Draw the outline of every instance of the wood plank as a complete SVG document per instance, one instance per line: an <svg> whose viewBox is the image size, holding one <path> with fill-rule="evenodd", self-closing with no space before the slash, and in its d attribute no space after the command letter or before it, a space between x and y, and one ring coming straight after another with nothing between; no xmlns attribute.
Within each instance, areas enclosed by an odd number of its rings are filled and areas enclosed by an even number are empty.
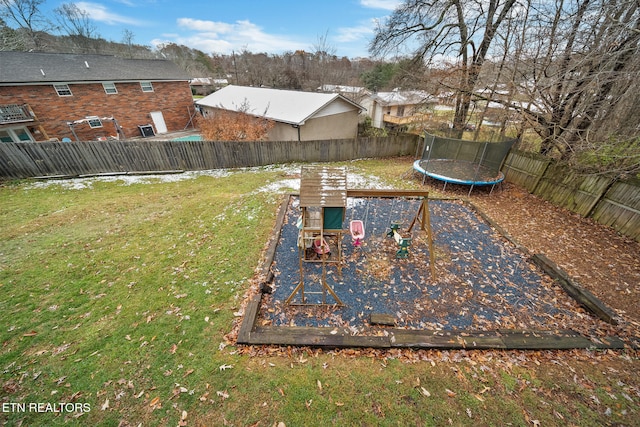
<svg viewBox="0 0 640 427"><path fill-rule="evenodd" d="M261 301L261 295L257 295L252 298L248 303L245 309L245 313L238 335L237 342L240 344L249 344L251 340L251 333L254 328Z"/></svg>
<svg viewBox="0 0 640 427"><path fill-rule="evenodd" d="M502 338L507 349L549 349L560 350L567 349L610 348L616 348L618 347L601 346L602 344L595 343L587 338L577 334L559 335L553 333L549 333L545 331L537 332L512 332L504 334Z"/></svg>
<svg viewBox="0 0 640 427"><path fill-rule="evenodd" d="M390 348L389 338L382 336L353 336L344 332L339 332L334 328L312 328L270 327L256 327L254 331L251 333L249 343L255 345L285 345L308 346L332 348ZM332 334L333 330L337 333Z"/></svg>
<svg viewBox="0 0 640 427"><path fill-rule="evenodd" d="M428 348L451 349L501 349L506 347L500 336L488 333L484 334L476 334L461 332L452 332L448 333L428 331L407 330L396 329L390 332L392 335L391 344L393 347L408 348Z"/></svg>
<svg viewBox="0 0 640 427"><path fill-rule="evenodd" d="M393 198L398 197L416 197L416 198L429 196L429 192L422 190L416 190L374 189L347 189L347 197L359 198L363 198L372 197L370 198L387 197Z"/></svg>
<svg viewBox="0 0 640 427"><path fill-rule="evenodd" d="M389 314L379 313L371 313L369 321L371 325L379 325L394 326L396 325L396 321L395 317Z"/></svg>
<svg viewBox="0 0 640 427"><path fill-rule="evenodd" d="M617 324L615 312L609 308L590 292L577 284L562 270L553 262L543 254L534 254L531 258L531 260L559 283L568 295L575 299L581 305L599 318L611 324Z"/></svg>

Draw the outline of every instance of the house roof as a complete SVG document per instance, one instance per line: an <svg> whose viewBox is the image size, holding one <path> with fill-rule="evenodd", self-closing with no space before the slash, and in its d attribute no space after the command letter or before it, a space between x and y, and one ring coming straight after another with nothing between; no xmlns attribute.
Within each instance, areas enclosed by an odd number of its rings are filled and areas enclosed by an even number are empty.
<svg viewBox="0 0 640 427"><path fill-rule="evenodd" d="M361 106L336 93L320 93L229 85L196 102L196 104L203 106L247 113L253 115L267 118L276 121L296 125L303 125L305 121L324 110L327 115L355 109L362 110ZM337 102L344 108L329 108Z"/></svg>
<svg viewBox="0 0 640 427"><path fill-rule="evenodd" d="M373 97L382 105L390 106L391 105L413 105L422 104L435 100L429 93L422 91L397 91L395 90L391 92L378 92Z"/></svg>
<svg viewBox="0 0 640 427"><path fill-rule="evenodd" d="M187 74L174 63L168 60L142 59L128 59L105 55L21 52L7 51L0 51L0 84L20 84L70 82L137 81L189 81Z"/></svg>
<svg viewBox="0 0 640 427"><path fill-rule="evenodd" d="M364 87L352 86L341 85L325 84L318 88L319 91L328 92L333 92L355 94L366 94L371 92Z"/></svg>

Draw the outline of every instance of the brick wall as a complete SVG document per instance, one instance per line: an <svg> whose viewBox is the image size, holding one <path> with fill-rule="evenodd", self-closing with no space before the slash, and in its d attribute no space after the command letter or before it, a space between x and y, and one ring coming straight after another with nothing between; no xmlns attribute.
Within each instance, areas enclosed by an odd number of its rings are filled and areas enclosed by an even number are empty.
<svg viewBox="0 0 640 427"><path fill-rule="evenodd" d="M9 104L29 104L46 133L46 137L61 139L67 137L74 139L67 122L82 119L88 116L108 117L113 116L122 128L126 137L140 136L138 125L153 124L150 113L154 111L161 111L169 132L183 130L189 120L189 111L193 112L194 108L190 87L187 81L180 82L152 82L154 92L142 92L139 82L123 83L115 83L118 94L106 94L101 83L77 84L68 84L73 96L58 96L52 84L9 87L0 87L0 105ZM94 140L103 136L115 135L116 131L112 122L104 122L102 128L91 129L88 124L76 125L74 129L80 140ZM34 137L38 140L44 140L45 136L40 133L34 128L30 128Z"/></svg>

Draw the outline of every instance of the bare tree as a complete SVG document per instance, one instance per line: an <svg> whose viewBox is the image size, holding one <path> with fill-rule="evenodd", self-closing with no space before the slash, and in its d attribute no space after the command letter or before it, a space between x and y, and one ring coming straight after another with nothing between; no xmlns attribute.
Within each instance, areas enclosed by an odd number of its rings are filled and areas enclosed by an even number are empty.
<svg viewBox="0 0 640 427"><path fill-rule="evenodd" d="M65 35L69 36L75 45L84 53L95 52L97 48L96 39L99 39L97 28L90 18L88 12L80 8L74 3L64 3L54 10L59 28Z"/></svg>
<svg viewBox="0 0 640 427"><path fill-rule="evenodd" d="M46 0L0 0L0 17L3 17L8 24L14 23L19 29L23 30L26 39L24 42L25 48L41 50L45 47L42 37L42 32L53 30L53 25L43 14L39 8Z"/></svg>
<svg viewBox="0 0 640 427"><path fill-rule="evenodd" d="M328 83L340 82L337 76L333 76L334 69L330 66L336 59L336 48L328 43L328 30L324 35L318 36L317 41L313 46L311 55L312 61L312 69L311 73L316 87L322 87Z"/></svg>
<svg viewBox="0 0 640 427"><path fill-rule="evenodd" d="M25 50L23 41L17 31L7 26L3 19L0 17L0 51L18 51Z"/></svg>
<svg viewBox="0 0 640 427"><path fill-rule="evenodd" d="M133 52L134 42L133 42L135 37L134 33L130 30L128 29L124 29L122 33L122 44L124 44L126 48L126 53L129 58L133 58Z"/></svg>
<svg viewBox="0 0 640 427"><path fill-rule="evenodd" d="M400 47L410 45L414 46L412 54L417 59L428 62L438 58L454 58L458 82L453 88L457 93L453 125L454 129L461 133L466 123L474 90L491 44L500 26L517 0L475 0L471 1L455 0L407 0L396 9L384 26L378 28L370 46L370 52L375 55L383 55L393 52L397 52Z"/></svg>
<svg viewBox="0 0 640 427"><path fill-rule="evenodd" d="M528 55L524 55L516 65L522 77L521 92L528 92L530 108L517 106L541 138L540 153L551 154L572 162L592 162L598 160L621 172L640 169L640 143L637 138L638 126L638 112L634 105L640 94L636 81L640 68L640 4L635 0L614 1L598 0L558 0L552 9L539 8L534 18L540 25L530 28L527 35Z"/></svg>

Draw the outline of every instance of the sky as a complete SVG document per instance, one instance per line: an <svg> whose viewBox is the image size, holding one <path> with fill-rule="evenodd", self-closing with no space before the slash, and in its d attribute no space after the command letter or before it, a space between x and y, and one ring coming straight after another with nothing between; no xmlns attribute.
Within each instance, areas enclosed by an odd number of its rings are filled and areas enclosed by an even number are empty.
<svg viewBox="0 0 640 427"><path fill-rule="evenodd" d="M186 1L164 0L110 0L94 1L48 0L43 6L50 11L64 3L74 3L89 15L100 37L121 43L125 28L134 33L133 43L154 46L164 43L175 43L208 53L227 54L246 50L256 53L280 54L284 52L299 50L314 51L322 39L326 37L326 44L337 56L353 58L369 56L368 47L378 22L382 22L402 0L322 0L318 1L292 0L194 0Z"/></svg>

